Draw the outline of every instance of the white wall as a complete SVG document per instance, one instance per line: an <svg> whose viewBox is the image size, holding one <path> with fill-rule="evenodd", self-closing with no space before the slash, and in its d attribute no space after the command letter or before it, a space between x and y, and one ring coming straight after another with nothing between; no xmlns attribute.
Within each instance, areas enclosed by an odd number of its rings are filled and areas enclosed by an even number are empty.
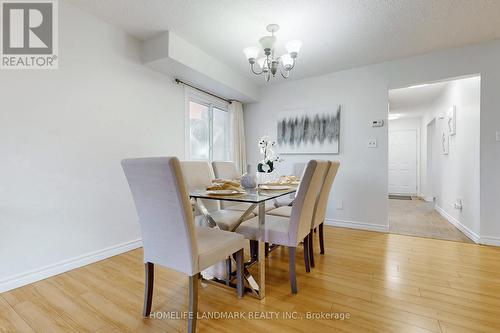
<svg viewBox="0 0 500 333"><path fill-rule="evenodd" d="M415 130L417 134L417 194L420 195L421 193L421 182L422 184L421 177L421 125L422 121L421 117L413 117L411 118L401 118L388 121L388 131Z"/></svg>
<svg viewBox="0 0 500 333"><path fill-rule="evenodd" d="M500 85L500 41L441 51L414 57L306 79L265 86L261 103L245 105L245 114L249 162L256 163L259 157L255 142L259 136L266 133L275 135L275 123L276 115L279 111L290 108L322 106L343 103L342 144L341 153L338 157L342 163L340 171L334 187L332 200L344 200L344 211L336 210L331 200L326 218L336 220L351 221L369 224L370 228L378 230L387 225L387 127L376 129L369 128L369 121L377 119L385 119L387 115L388 89L399 88L419 83L430 82L467 75L481 74L480 194L482 198L480 212L481 222L481 242L500 245L500 215L498 206L500 202L500 178L497 173L500 168L500 143L495 141L495 131L500 130L500 95L497 90ZM378 138L378 148L370 150L366 148L366 141L370 138ZM288 157L289 161L300 158L304 160L312 156Z"/></svg>
<svg viewBox="0 0 500 333"><path fill-rule="evenodd" d="M427 146L427 123L436 118L435 136L432 144L435 151L433 162L436 175L431 175L433 184L433 191L436 198L437 210L461 229L471 238L478 240L481 232L480 217L480 99L481 81L480 76L452 81L449 83L439 100L437 107L426 114L422 122L422 146ZM446 126L446 119L438 119L439 114L445 115L452 105L456 105L456 135L450 136L449 145L449 155L443 155L440 150L441 133ZM453 208L458 199L462 200L463 207L461 211Z"/></svg>
<svg viewBox="0 0 500 333"><path fill-rule="evenodd" d="M277 167L279 172L292 172L293 165L315 157L341 160L341 165L333 189L326 217L340 224L355 222L357 227L367 226L379 230L387 230L387 127L371 128L371 120L387 118L387 84L379 79L384 74L382 69L377 67L366 67L359 69L341 72L313 78L266 86L262 91L262 103L245 105L245 119L248 161L255 164L261 159L257 146L258 139L265 133L275 137L276 116L279 111L290 109L320 107L341 104L341 124L340 155L312 156L289 155L281 156L286 160ZM378 142L378 149L367 148L367 138L375 138ZM336 209L339 200L343 200L343 210Z"/></svg>
<svg viewBox="0 0 500 333"><path fill-rule="evenodd" d="M113 27L64 2L60 2L60 69L52 71L0 71L0 153L2 157L0 191L0 291L91 261L124 249L139 246L140 233L133 204L119 161L127 157L162 155L177 155L182 157L184 153L184 100L182 87L172 83L170 78L150 70L140 63L141 43Z"/></svg>

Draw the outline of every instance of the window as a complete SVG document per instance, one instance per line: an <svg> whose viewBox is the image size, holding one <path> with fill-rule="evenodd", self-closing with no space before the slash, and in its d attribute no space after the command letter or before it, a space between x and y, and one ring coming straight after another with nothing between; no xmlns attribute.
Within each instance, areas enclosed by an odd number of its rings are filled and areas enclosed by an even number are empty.
<svg viewBox="0 0 500 333"><path fill-rule="evenodd" d="M187 119L186 124L186 155L187 159L196 160L230 160L230 121L228 109L228 104L215 98L190 89L186 89L186 115Z"/></svg>

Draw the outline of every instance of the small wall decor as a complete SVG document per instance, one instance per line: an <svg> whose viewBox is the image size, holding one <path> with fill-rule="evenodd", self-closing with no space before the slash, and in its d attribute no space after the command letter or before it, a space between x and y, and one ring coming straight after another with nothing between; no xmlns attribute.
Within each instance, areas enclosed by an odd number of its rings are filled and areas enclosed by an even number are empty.
<svg viewBox="0 0 500 333"><path fill-rule="evenodd" d="M278 151L282 154L339 154L340 130L340 124L341 108L339 104L330 108L314 109L306 109L290 111L284 111L279 114L277 125L277 135Z"/></svg>
<svg viewBox="0 0 500 333"><path fill-rule="evenodd" d="M441 146L442 150L441 151L443 155L448 155L449 153L449 136L447 131L447 127L444 127L442 132L441 139Z"/></svg>
<svg viewBox="0 0 500 333"><path fill-rule="evenodd" d="M452 106L448 111L446 121L447 119L447 125L448 133L451 137L452 136L456 134L456 107L457 106L453 105Z"/></svg>

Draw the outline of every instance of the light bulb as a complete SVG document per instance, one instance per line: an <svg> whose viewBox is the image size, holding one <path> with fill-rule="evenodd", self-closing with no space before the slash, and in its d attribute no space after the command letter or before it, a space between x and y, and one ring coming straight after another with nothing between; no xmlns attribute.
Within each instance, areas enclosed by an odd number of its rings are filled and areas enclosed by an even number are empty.
<svg viewBox="0 0 500 333"><path fill-rule="evenodd" d="M296 57L299 52L302 45L302 42L298 40L293 40L286 43L286 48L288 52L291 56L292 58Z"/></svg>
<svg viewBox="0 0 500 333"><path fill-rule="evenodd" d="M280 58L282 65L285 70L290 70L293 65L294 61L294 60L290 54L285 54L280 57Z"/></svg>

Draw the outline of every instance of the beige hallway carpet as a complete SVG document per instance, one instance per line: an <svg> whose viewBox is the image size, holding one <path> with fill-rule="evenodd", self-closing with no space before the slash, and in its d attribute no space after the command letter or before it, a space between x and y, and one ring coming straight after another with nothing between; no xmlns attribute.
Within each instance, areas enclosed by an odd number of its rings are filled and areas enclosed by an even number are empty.
<svg viewBox="0 0 500 333"><path fill-rule="evenodd" d="M389 229L391 233L415 236L432 238L470 243L473 243L470 239L435 211L433 207L434 203L426 202L420 199L414 198L414 200L405 200L389 199Z"/></svg>

